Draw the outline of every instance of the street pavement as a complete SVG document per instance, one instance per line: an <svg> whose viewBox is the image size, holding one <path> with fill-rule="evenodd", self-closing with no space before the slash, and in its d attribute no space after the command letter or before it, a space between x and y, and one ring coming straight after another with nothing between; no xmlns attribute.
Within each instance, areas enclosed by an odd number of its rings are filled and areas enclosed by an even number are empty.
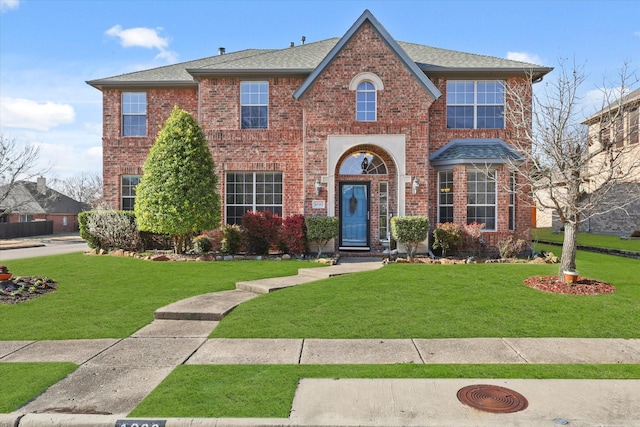
<svg viewBox="0 0 640 427"><path fill-rule="evenodd" d="M35 361L70 361L79 365L77 370L11 414L0 414L0 426L25 427L55 426L166 427L301 426L514 426L640 426L640 380L430 379L300 379L288 418L250 419L201 418L139 419L126 417L176 366L200 364L459 364L478 363L501 364L640 364L640 339L496 338L448 339L376 339L354 340L298 339L208 339L209 335L225 314L244 301L283 287L300 285L323 278L381 268L380 260L363 259L320 269L301 269L296 280L285 278L239 283L237 290L204 295L177 302L158 310L153 321L129 337L121 339L51 341L0 341L0 363ZM504 387L521 394L527 401L526 409L511 413L491 413L467 406L456 395L463 387L481 384Z"/></svg>

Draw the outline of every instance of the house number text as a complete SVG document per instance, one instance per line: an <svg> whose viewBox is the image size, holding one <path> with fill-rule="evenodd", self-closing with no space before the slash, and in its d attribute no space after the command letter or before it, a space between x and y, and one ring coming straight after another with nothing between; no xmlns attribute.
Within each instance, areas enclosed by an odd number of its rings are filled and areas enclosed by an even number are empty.
<svg viewBox="0 0 640 427"><path fill-rule="evenodd" d="M116 427L166 427L166 420L117 420L115 426Z"/></svg>

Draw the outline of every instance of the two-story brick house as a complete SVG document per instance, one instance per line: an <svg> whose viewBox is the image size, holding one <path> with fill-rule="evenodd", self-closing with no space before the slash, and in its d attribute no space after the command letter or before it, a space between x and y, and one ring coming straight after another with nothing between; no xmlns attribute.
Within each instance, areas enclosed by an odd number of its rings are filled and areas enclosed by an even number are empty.
<svg viewBox="0 0 640 427"><path fill-rule="evenodd" d="M531 208L529 192L516 193L504 158L520 156L511 147L505 86L516 83L528 88L552 69L538 65L396 41L368 10L364 12L343 37L279 49L265 50L250 49L197 60L88 82L103 92L104 113L103 158L104 199L117 209L132 209L142 165L159 129L175 105L192 113L203 127L218 171L224 223L237 223L247 210L270 210L284 217L294 214L339 216L342 224L337 248L379 251L388 237L391 215L428 215L432 224L449 221L458 223L485 222L485 240L491 244L511 233L528 235L531 225Z"/></svg>

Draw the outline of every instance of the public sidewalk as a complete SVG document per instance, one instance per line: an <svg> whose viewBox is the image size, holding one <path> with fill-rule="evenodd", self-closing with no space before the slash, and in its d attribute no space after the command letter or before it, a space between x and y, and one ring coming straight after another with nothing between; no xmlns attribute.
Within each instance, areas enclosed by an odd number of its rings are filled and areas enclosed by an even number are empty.
<svg viewBox="0 0 640 427"><path fill-rule="evenodd" d="M640 364L640 339L607 339L521 338L350 340L300 339L207 339L222 317L240 303L266 292L323 278L383 267L379 260L344 260L340 265L318 269L301 269L298 276L239 283L237 290L204 295L183 300L158 310L154 321L126 339L51 341L0 341L0 362L37 361L70 361L79 365L78 369L23 407L10 414L0 414L0 426L38 427L43 426L133 426L137 420L125 417L179 364L372 364L503 363L514 364L553 363ZM450 426L553 426L567 422L572 426L640 426L640 380L396 379L302 379L295 394L290 417L278 419L157 419L155 424L168 426ZM484 412L461 404L456 394L463 386L489 384L509 388L523 395L529 406L523 411L506 414ZM153 425L152 420L138 420L138 426Z"/></svg>

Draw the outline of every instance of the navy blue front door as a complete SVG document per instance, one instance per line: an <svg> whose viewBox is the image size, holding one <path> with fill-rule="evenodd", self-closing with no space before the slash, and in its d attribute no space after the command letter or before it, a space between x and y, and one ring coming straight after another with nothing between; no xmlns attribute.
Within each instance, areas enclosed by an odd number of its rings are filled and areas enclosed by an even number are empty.
<svg viewBox="0 0 640 427"><path fill-rule="evenodd" d="M369 243L370 235L369 231L370 187L369 183L351 183L345 182L340 184L340 248L345 249L369 249Z"/></svg>

